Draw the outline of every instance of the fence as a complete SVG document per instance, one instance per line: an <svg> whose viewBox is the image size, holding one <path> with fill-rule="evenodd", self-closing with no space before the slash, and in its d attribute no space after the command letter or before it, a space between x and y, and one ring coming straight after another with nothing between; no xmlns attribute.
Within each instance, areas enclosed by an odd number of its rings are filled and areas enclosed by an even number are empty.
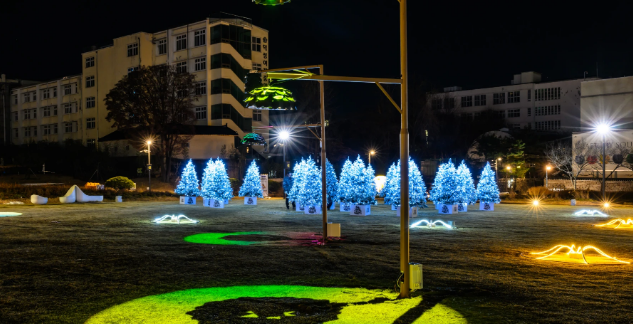
<svg viewBox="0 0 633 324"><path fill-rule="evenodd" d="M633 191L633 179L614 179L610 180L607 178L605 192L629 192ZM601 191L601 181L592 179L593 180L586 180L577 180L576 185L576 190L582 190ZM573 190L573 184L571 180L565 179L550 179L549 181L548 188L552 189L569 190Z"/></svg>

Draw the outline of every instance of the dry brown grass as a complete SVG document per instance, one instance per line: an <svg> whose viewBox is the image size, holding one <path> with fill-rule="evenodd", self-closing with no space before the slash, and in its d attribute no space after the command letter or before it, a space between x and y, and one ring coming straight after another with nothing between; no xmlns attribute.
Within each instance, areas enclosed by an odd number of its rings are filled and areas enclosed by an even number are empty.
<svg viewBox="0 0 633 324"><path fill-rule="evenodd" d="M343 240L324 247L287 245L235 246L214 246L186 243L182 238L192 234L213 232L264 231L274 235L288 236L290 232L319 232L321 224L320 216L309 216L286 210L281 199L259 200L256 208L242 205L242 200L236 199L224 210L178 205L174 202L143 202L38 206L0 206L0 211L22 211L23 216L0 218L0 315L1 323L81 323L103 309L145 296L192 288L241 285L282 284L347 287L392 288L399 273L399 220L387 206L372 207L372 217L355 217L336 211L330 213L330 221L342 224ZM473 323L629 323L632 317L631 294L633 287L632 266L601 266L557 263L534 260L527 253L547 249L557 244L594 244L609 254L624 258L633 258L632 231L597 229L590 226L604 219L571 216L578 208L563 206L544 206L536 212L523 205L502 205L492 212L471 211L465 214L439 216L433 208L420 211L422 216L431 219L454 220L459 228L453 231L423 228L411 229L411 261L424 264L424 291L442 296L443 303L458 311ZM165 214L183 213L202 222L196 225L166 226L150 224L149 219ZM612 217L629 217L633 209L615 208Z"/></svg>

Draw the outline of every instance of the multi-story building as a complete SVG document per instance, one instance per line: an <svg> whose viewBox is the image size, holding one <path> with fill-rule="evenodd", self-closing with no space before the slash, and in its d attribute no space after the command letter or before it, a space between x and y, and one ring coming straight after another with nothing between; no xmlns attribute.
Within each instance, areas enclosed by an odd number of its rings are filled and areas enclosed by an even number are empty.
<svg viewBox="0 0 633 324"><path fill-rule="evenodd" d="M82 107L82 89L81 85L82 79L81 74L51 81L12 89L11 94L11 140L13 144L26 144L30 142L47 141L53 141L62 142L69 139L74 140L81 140L87 145L96 145L94 140L85 141L86 126L82 123L84 119Z"/></svg>
<svg viewBox="0 0 633 324"><path fill-rule="evenodd" d="M24 86L36 84L40 82L27 80L13 79L8 79L5 74L1 74L0 77L0 143L5 144L11 143L12 131L13 133L12 125L13 123L11 118L12 116L11 112L12 102L12 89Z"/></svg>
<svg viewBox="0 0 633 324"><path fill-rule="evenodd" d="M265 126L269 124L268 111L248 109L243 106L245 78L249 71L267 69L269 65L268 31L241 19L209 19L154 33L141 32L113 39L114 44L82 53L82 74L57 81L14 90L14 97L20 99L11 107L20 117L12 127L18 130L20 136L13 139L13 143L20 144L30 140L62 140L69 138L82 140L84 144L113 147L116 155L135 155L139 152L131 148L123 134L115 129L106 119L108 113L104 101L106 95L124 76L142 66L174 65L177 70L194 74L196 82L195 123L195 134L189 143L189 157L196 159L219 156L221 147L235 145L247 133L252 132L252 126ZM65 88L67 84L71 86L71 94L67 97ZM268 140L269 133L258 132ZM66 104L73 105L67 114ZM50 126L56 123L55 134ZM53 87L57 91L52 98ZM56 115L51 115L55 106ZM260 151L264 147L254 147ZM38 131L32 130L37 125Z"/></svg>
<svg viewBox="0 0 633 324"><path fill-rule="evenodd" d="M443 93L436 94L431 97L431 109L440 109L451 110L462 116L474 118L486 110L492 110L498 113L500 117L504 117L510 129L530 129L548 131L556 131L561 130L572 131L580 128L580 86L582 82L591 79L578 79L548 82L541 82L541 74L534 72L525 72L515 75L510 85L497 87L467 90L463 90L459 87L451 87L445 88Z"/></svg>

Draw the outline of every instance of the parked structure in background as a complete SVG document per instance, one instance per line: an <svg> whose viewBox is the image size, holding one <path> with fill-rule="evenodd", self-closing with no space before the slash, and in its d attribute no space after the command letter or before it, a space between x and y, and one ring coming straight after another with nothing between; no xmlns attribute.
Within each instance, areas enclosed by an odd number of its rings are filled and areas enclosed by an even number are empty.
<svg viewBox="0 0 633 324"><path fill-rule="evenodd" d="M196 78L196 134L190 142L188 157L196 159L206 159L219 156L222 146L236 146L244 135L252 131L252 126L265 126L269 124L268 111L247 109L243 104L246 74L251 70L263 70L269 67L269 47L268 31L256 26L245 20L233 18L209 18L205 20L153 33L140 32L114 39L113 44L82 53L82 74L32 86L12 89L11 111L12 131L20 136L11 138L15 145L41 140L60 141L70 138L82 141L85 145L106 146L116 155L134 156L139 153L106 119L108 113L104 101L105 96L122 78L140 67L166 64L173 65L180 71L193 73ZM259 133L268 141L269 133ZM263 151L263 146L253 148Z"/></svg>
<svg viewBox="0 0 633 324"><path fill-rule="evenodd" d="M432 95L430 104L432 109L451 111L463 117L473 119L480 115L483 111L492 110L505 119L509 129L531 129L541 131L571 131L578 130L580 126L580 110L581 82L588 80L595 80L595 78L577 79L548 82L542 82L540 73L534 72L524 72L515 75L510 85L496 87L466 90L456 86L444 88L444 92Z"/></svg>
<svg viewBox="0 0 633 324"><path fill-rule="evenodd" d="M579 172L579 178L597 178L602 179L602 152L603 134L596 133L596 126L601 125L608 125L612 129L604 135L606 162L606 179L633 178L633 125L633 77L624 77L609 79L588 81L582 83L581 111L580 119L583 131L572 133L572 148L574 160L574 172ZM608 182L607 191L611 191Z"/></svg>
<svg viewBox="0 0 633 324"><path fill-rule="evenodd" d="M7 79L6 74L0 74L0 143L5 144L12 143L13 131L14 123L11 112L12 102L12 89L23 86L32 85L40 82L16 79Z"/></svg>

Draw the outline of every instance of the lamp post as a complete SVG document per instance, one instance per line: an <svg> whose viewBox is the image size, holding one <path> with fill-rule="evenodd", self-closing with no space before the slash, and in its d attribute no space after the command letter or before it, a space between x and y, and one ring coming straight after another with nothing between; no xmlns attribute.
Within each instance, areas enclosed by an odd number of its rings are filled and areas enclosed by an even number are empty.
<svg viewBox="0 0 633 324"><path fill-rule="evenodd" d="M551 166L547 165L549 166L546 166L546 178L545 185L547 189L548 187L548 173L550 169L551 171Z"/></svg>
<svg viewBox="0 0 633 324"><path fill-rule="evenodd" d="M375 154L375 152L376 151L373 150L369 151L368 155L369 159L369 164L371 164L371 156Z"/></svg>
<svg viewBox="0 0 633 324"><path fill-rule="evenodd" d="M511 171L511 166L507 165L509 166L506 166L507 174L507 178L510 179L510 174L509 174ZM508 190L512 189L511 188L511 181L510 184L508 186Z"/></svg>
<svg viewBox="0 0 633 324"><path fill-rule="evenodd" d="M151 157L150 159L151 147L152 141L150 140L147 141L148 149L148 165L147 163L148 169L148 191L151 192Z"/></svg>
<svg viewBox="0 0 633 324"><path fill-rule="evenodd" d="M603 173L602 171L603 176L601 188L603 201L606 201L606 165L607 161L606 154L606 136L611 130L611 125L605 123L601 123L596 127L596 131L602 135L602 163Z"/></svg>
<svg viewBox="0 0 633 324"><path fill-rule="evenodd" d="M285 179L286 171L286 141L289 139L290 135L288 131L287 131L284 130L279 133L279 139L283 140L282 141L283 151L283 160L284 170L283 175Z"/></svg>
<svg viewBox="0 0 633 324"><path fill-rule="evenodd" d="M498 164L501 160L500 156L499 158L496 159L495 164L495 171L496 181L498 181Z"/></svg>

